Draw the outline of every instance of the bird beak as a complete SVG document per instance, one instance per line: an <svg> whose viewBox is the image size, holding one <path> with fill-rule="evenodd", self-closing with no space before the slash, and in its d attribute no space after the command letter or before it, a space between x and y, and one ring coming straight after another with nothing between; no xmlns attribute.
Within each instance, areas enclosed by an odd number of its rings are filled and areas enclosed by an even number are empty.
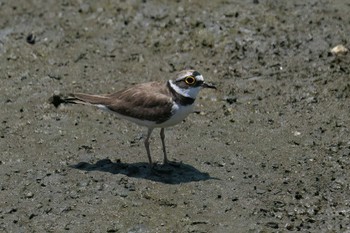
<svg viewBox="0 0 350 233"><path fill-rule="evenodd" d="M202 85L203 88L206 88L217 89L213 84L207 83L204 82Z"/></svg>

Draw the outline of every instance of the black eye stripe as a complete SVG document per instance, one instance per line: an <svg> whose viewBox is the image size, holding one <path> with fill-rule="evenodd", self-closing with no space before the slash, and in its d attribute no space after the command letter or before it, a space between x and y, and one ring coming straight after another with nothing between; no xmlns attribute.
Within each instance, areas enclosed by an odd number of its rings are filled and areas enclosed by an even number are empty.
<svg viewBox="0 0 350 233"><path fill-rule="evenodd" d="M181 79L175 80L175 84L176 82L178 86L182 88L187 88L185 89L192 87L199 87L203 85L204 81L200 79L201 80L196 79L196 77L191 75L189 76L187 76ZM188 79L192 79L192 81L190 80L186 80Z"/></svg>
<svg viewBox="0 0 350 233"><path fill-rule="evenodd" d="M205 82L200 80L198 82L197 80L196 86L200 86Z"/></svg>

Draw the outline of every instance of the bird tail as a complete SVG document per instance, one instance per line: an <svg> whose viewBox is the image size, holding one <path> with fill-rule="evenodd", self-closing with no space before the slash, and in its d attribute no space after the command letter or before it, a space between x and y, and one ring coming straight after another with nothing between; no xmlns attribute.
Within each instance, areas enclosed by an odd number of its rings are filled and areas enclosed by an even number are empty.
<svg viewBox="0 0 350 233"><path fill-rule="evenodd" d="M56 107L57 107L61 104L76 104L95 105L107 105L109 102L109 98L101 95L93 95L81 93L72 93L74 94L70 94L66 97L63 97L59 95L55 95L50 98L50 102Z"/></svg>

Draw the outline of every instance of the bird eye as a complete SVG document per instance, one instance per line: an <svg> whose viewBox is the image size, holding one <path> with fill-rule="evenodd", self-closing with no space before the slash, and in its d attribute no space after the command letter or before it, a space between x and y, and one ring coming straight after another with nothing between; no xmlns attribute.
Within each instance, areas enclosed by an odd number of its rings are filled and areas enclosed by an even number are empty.
<svg viewBox="0 0 350 233"><path fill-rule="evenodd" d="M189 76L185 78L185 83L189 85L191 85L195 84L196 80L193 76Z"/></svg>

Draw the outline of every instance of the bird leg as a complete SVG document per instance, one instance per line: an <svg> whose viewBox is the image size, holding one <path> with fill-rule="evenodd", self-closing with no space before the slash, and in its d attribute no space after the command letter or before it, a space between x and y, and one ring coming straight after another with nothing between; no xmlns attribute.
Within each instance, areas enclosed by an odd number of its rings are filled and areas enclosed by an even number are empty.
<svg viewBox="0 0 350 233"><path fill-rule="evenodd" d="M149 141L150 136L153 130L153 128L149 128L148 130L146 140L145 138L144 143L146 150L149 161L150 166L152 166L153 165L150 152L149 145L150 144Z"/></svg>
<svg viewBox="0 0 350 233"><path fill-rule="evenodd" d="M165 164L169 163L169 159L168 161L166 150L165 143L164 138L165 140L164 128L161 128L160 133L160 135L162 143L162 149L164 154L164 158L163 163Z"/></svg>

